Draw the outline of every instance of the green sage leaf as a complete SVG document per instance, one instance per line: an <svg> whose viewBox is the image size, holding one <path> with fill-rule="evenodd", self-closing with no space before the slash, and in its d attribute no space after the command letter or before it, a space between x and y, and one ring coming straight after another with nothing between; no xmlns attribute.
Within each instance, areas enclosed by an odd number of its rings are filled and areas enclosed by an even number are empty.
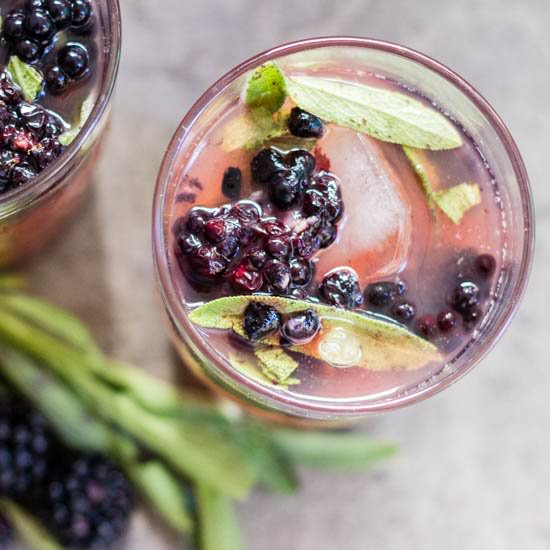
<svg viewBox="0 0 550 550"><path fill-rule="evenodd" d="M59 136L59 141L62 145L67 146L71 144L78 135L86 123L95 105L95 101L91 95L83 101L81 108L80 115L78 122L72 127Z"/></svg>
<svg viewBox="0 0 550 550"><path fill-rule="evenodd" d="M8 63L7 70L12 80L21 90L25 99L30 102L34 102L42 88L43 82L43 77L35 68L25 63L18 56L11 56Z"/></svg>
<svg viewBox="0 0 550 550"><path fill-rule="evenodd" d="M255 69L251 74L247 82L244 97L246 105L251 109L266 109L269 113L274 113L282 107L286 98L286 84L284 75L275 63L267 63Z"/></svg>
<svg viewBox="0 0 550 550"><path fill-rule="evenodd" d="M327 121L365 133L383 141L424 149L436 150L456 148L462 146L462 139L457 129L443 114L413 98L402 93L360 84L309 76L288 76L287 81L287 90L294 102L303 109Z"/></svg>

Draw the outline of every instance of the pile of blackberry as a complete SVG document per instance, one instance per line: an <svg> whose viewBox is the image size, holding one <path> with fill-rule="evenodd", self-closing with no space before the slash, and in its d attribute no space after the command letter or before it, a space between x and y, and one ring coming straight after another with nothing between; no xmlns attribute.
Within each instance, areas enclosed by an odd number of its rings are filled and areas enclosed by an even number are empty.
<svg viewBox="0 0 550 550"><path fill-rule="evenodd" d="M82 31L88 27L92 19L92 8L89 0L28 0L23 9L14 9L5 16L3 26L2 37L10 48L10 53L14 53L27 63L32 63L37 61L50 49L54 42L57 33L70 27L74 31Z"/></svg>
<svg viewBox="0 0 550 550"><path fill-rule="evenodd" d="M58 138L64 132L64 126L62 122L56 115L37 104L29 103L24 100L20 90L13 83L5 72L0 75L0 194L21 186L31 180L47 166L61 155L64 149Z"/></svg>
<svg viewBox="0 0 550 550"><path fill-rule="evenodd" d="M304 289L311 281L313 276L312 255L333 243L337 234L337 223L344 211L338 181L327 171L315 171L315 158L306 150L293 150L285 154L271 147L259 152L252 161L251 168L253 180L265 189L271 207L275 207L276 216L264 216L260 204L245 199L213 209L192 208L186 217L177 221L174 228L177 244L176 250L182 269L191 282L203 289L209 289L227 280L237 292L265 291L274 294L288 294L298 297L305 297ZM294 219L298 220L292 229L282 221L285 211L294 209ZM231 189L240 189L233 175Z"/></svg>
<svg viewBox="0 0 550 550"><path fill-rule="evenodd" d="M125 532L134 503L133 493L128 482L122 473L110 460L98 455L77 456L59 443L49 429L45 418L15 398L0 402L0 495L21 503L41 519L43 523L63 547L76 548L106 548ZM11 537L11 530L4 518L0 518L0 549Z"/></svg>

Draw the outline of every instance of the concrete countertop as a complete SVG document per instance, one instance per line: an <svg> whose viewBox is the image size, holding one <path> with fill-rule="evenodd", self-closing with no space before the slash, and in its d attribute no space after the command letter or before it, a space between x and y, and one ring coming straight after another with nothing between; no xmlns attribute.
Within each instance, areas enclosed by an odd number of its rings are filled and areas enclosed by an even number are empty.
<svg viewBox="0 0 550 550"><path fill-rule="evenodd" d="M408 409L371 420L369 429L377 436L398 441L402 450L397 458L369 473L344 474L303 472L301 493L293 498L256 494L239 508L249 550L330 550L461 549L540 550L550 548L550 436L548 316L550 312L550 186L547 178L550 125L550 3L546 0L461 0L348 0L344 3L327 0L265 2L248 0L161 1L123 0L124 47L112 132L99 167L92 198L65 236L32 266L33 287L41 294L73 310L89 322L106 348L116 356L136 363L159 375L170 378L174 364L155 292L149 239L151 200L156 174L166 145L183 114L208 85L241 60L278 43L304 37L341 34L376 37L398 42L427 53L458 71L487 97L509 126L524 156L535 190L539 234L536 263L528 294L514 323L492 354L461 382L433 399ZM138 514L126 544L128 548L171 549L175 543L148 516Z"/></svg>

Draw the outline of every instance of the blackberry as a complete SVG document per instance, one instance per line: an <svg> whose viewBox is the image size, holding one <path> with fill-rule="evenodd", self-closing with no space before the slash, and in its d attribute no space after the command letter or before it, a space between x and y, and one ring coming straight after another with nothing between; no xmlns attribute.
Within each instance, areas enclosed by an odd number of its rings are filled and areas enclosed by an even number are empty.
<svg viewBox="0 0 550 550"><path fill-rule="evenodd" d="M320 138L323 134L324 129L322 121L314 115L303 110L298 107L294 107L291 112L288 123L288 127L291 133L292 134L298 137L309 138Z"/></svg>
<svg viewBox="0 0 550 550"><path fill-rule="evenodd" d="M480 292L478 286L474 283L469 281L465 281L461 283L452 291L451 304L454 310L464 314L465 312L478 304Z"/></svg>
<svg viewBox="0 0 550 550"><path fill-rule="evenodd" d="M272 306L255 301L251 301L248 305L244 313L244 330L249 339L254 341L265 337L274 333L279 329L281 322L281 317L277 310Z"/></svg>
<svg viewBox="0 0 550 550"><path fill-rule="evenodd" d="M456 326L458 321L456 314L452 310L448 309L447 310L441 311L437 317L437 321L439 329L444 334L452 332Z"/></svg>
<svg viewBox="0 0 550 550"><path fill-rule="evenodd" d="M69 0L47 0L45 6L51 18L59 30L69 26L72 22L72 7Z"/></svg>
<svg viewBox="0 0 550 550"><path fill-rule="evenodd" d="M413 304L405 301L402 301L397 303L393 306L391 311L394 318L401 323L406 324L410 322L414 318L416 314L416 310Z"/></svg>
<svg viewBox="0 0 550 550"><path fill-rule="evenodd" d="M19 402L11 400L0 403L0 495L16 499L21 499L33 488L42 483L48 472L53 444L53 439L51 434L48 430L45 418L38 413L31 410Z"/></svg>
<svg viewBox="0 0 550 550"><path fill-rule="evenodd" d="M480 307L476 306L472 306L462 313L463 317L464 323L467 328L471 328L479 322L483 316L483 312Z"/></svg>
<svg viewBox="0 0 550 550"><path fill-rule="evenodd" d="M393 303L397 296L404 294L404 287L400 287L399 283L387 282L377 282L368 286L365 293L365 298L368 304L380 308L387 306Z"/></svg>
<svg viewBox="0 0 550 550"><path fill-rule="evenodd" d="M275 259L268 261L265 265L262 272L265 280L269 286L270 290L278 294L286 292L291 282L291 274L290 269L286 263L285 263Z"/></svg>
<svg viewBox="0 0 550 550"><path fill-rule="evenodd" d="M27 37L41 43L47 43L56 32L55 25L48 13L44 10L40 9L36 9L29 12L26 16L24 22L24 27Z"/></svg>
<svg viewBox="0 0 550 550"><path fill-rule="evenodd" d="M260 290L264 282L262 274L247 261L244 261L236 268L232 276L232 285L237 290L248 292L254 292Z"/></svg>
<svg viewBox="0 0 550 550"><path fill-rule="evenodd" d="M320 329L321 324L317 313L313 310L309 309L307 311L295 313L286 320L282 327L281 331L284 338L288 341L294 344L299 345L307 344L316 336Z"/></svg>
<svg viewBox="0 0 550 550"><path fill-rule="evenodd" d="M278 172L270 179L268 186L269 198L280 210L287 210L297 202L302 188L302 179L297 172L289 170Z"/></svg>
<svg viewBox="0 0 550 550"><path fill-rule="evenodd" d="M81 78L87 73L89 66L89 56L85 47L80 44L71 43L64 46L58 53L57 60L60 67L68 77L74 80L77 80Z"/></svg>
<svg viewBox="0 0 550 550"><path fill-rule="evenodd" d="M273 148L267 148L260 151L253 159L251 165L251 171L254 181L261 183L266 183L278 172L286 170L286 167L282 153Z"/></svg>
<svg viewBox="0 0 550 550"><path fill-rule="evenodd" d="M8 14L5 18L3 25L3 31L2 29L3 36L7 42L12 43L23 38L25 33L24 27L25 15L23 12L16 11Z"/></svg>
<svg viewBox="0 0 550 550"><path fill-rule="evenodd" d="M134 496L128 481L114 463L99 455L72 456L68 454L61 462L49 478L41 499L41 510L40 514L45 526L59 542L64 547L79 549L104 548L112 544L126 532L134 503Z"/></svg>
<svg viewBox="0 0 550 550"><path fill-rule="evenodd" d="M316 163L315 159L311 153L306 150L300 149L296 149L288 152L285 156L285 162L290 169L294 171L300 171L305 178L310 178L313 174Z"/></svg>
<svg viewBox="0 0 550 550"><path fill-rule="evenodd" d="M358 307L362 304L363 300L357 276L353 270L349 269L339 269L328 274L324 278L320 286L320 294L323 300L332 305L347 308L354 308Z"/></svg>
<svg viewBox="0 0 550 550"><path fill-rule="evenodd" d="M5 516L0 515L0 550L8 550L12 547L13 531Z"/></svg>
<svg viewBox="0 0 550 550"><path fill-rule="evenodd" d="M495 257L489 254L481 254L476 258L475 262L475 266L478 273L484 278L490 278L494 273L497 267L497 263Z"/></svg>
<svg viewBox="0 0 550 550"><path fill-rule="evenodd" d="M15 52L20 59L27 63L31 63L38 60L41 55L41 49L38 43L32 40L28 39L24 39L17 42L15 46Z"/></svg>
<svg viewBox="0 0 550 550"><path fill-rule="evenodd" d="M430 315L425 315L418 320L417 328L420 335L430 340L436 337L438 332L438 326L437 321L434 316Z"/></svg>
<svg viewBox="0 0 550 550"><path fill-rule="evenodd" d="M65 72L57 65L54 65L47 68L44 75L45 82L47 87L48 91L54 95L58 95L64 92L67 88L69 84L69 78Z"/></svg>
<svg viewBox="0 0 550 550"><path fill-rule="evenodd" d="M232 200L238 199L240 195L242 183L242 174L240 169L235 167L229 167L225 172L223 177L222 184L222 191L224 195L228 198Z"/></svg>
<svg viewBox="0 0 550 550"><path fill-rule="evenodd" d="M91 20L93 15L92 8L91 4L89 0L72 0L72 11L71 15L72 21L72 26L76 28L81 28L86 27Z"/></svg>

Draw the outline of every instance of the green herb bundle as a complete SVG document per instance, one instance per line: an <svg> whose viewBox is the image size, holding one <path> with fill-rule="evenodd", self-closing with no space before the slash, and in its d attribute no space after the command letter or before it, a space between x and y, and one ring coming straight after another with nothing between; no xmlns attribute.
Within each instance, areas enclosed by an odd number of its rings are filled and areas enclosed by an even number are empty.
<svg viewBox="0 0 550 550"><path fill-rule="evenodd" d="M201 550L233 550L243 547L232 501L246 498L256 485L281 493L290 493L297 489L296 465L348 469L364 467L390 456L396 451L393 445L379 443L362 433L309 432L271 427L243 415L236 419L228 417L217 401L196 396L153 378L141 370L109 359L101 351L88 330L80 321L68 313L21 292L18 278L6 276L0 278L0 377L24 396L45 416L64 443L77 450L99 452L116 460L153 511L162 517L166 524L182 535L193 536ZM20 527L31 545L40 540L43 548L56 548L55 542L48 539L34 520L12 503L2 501L0 506L16 527Z"/></svg>

